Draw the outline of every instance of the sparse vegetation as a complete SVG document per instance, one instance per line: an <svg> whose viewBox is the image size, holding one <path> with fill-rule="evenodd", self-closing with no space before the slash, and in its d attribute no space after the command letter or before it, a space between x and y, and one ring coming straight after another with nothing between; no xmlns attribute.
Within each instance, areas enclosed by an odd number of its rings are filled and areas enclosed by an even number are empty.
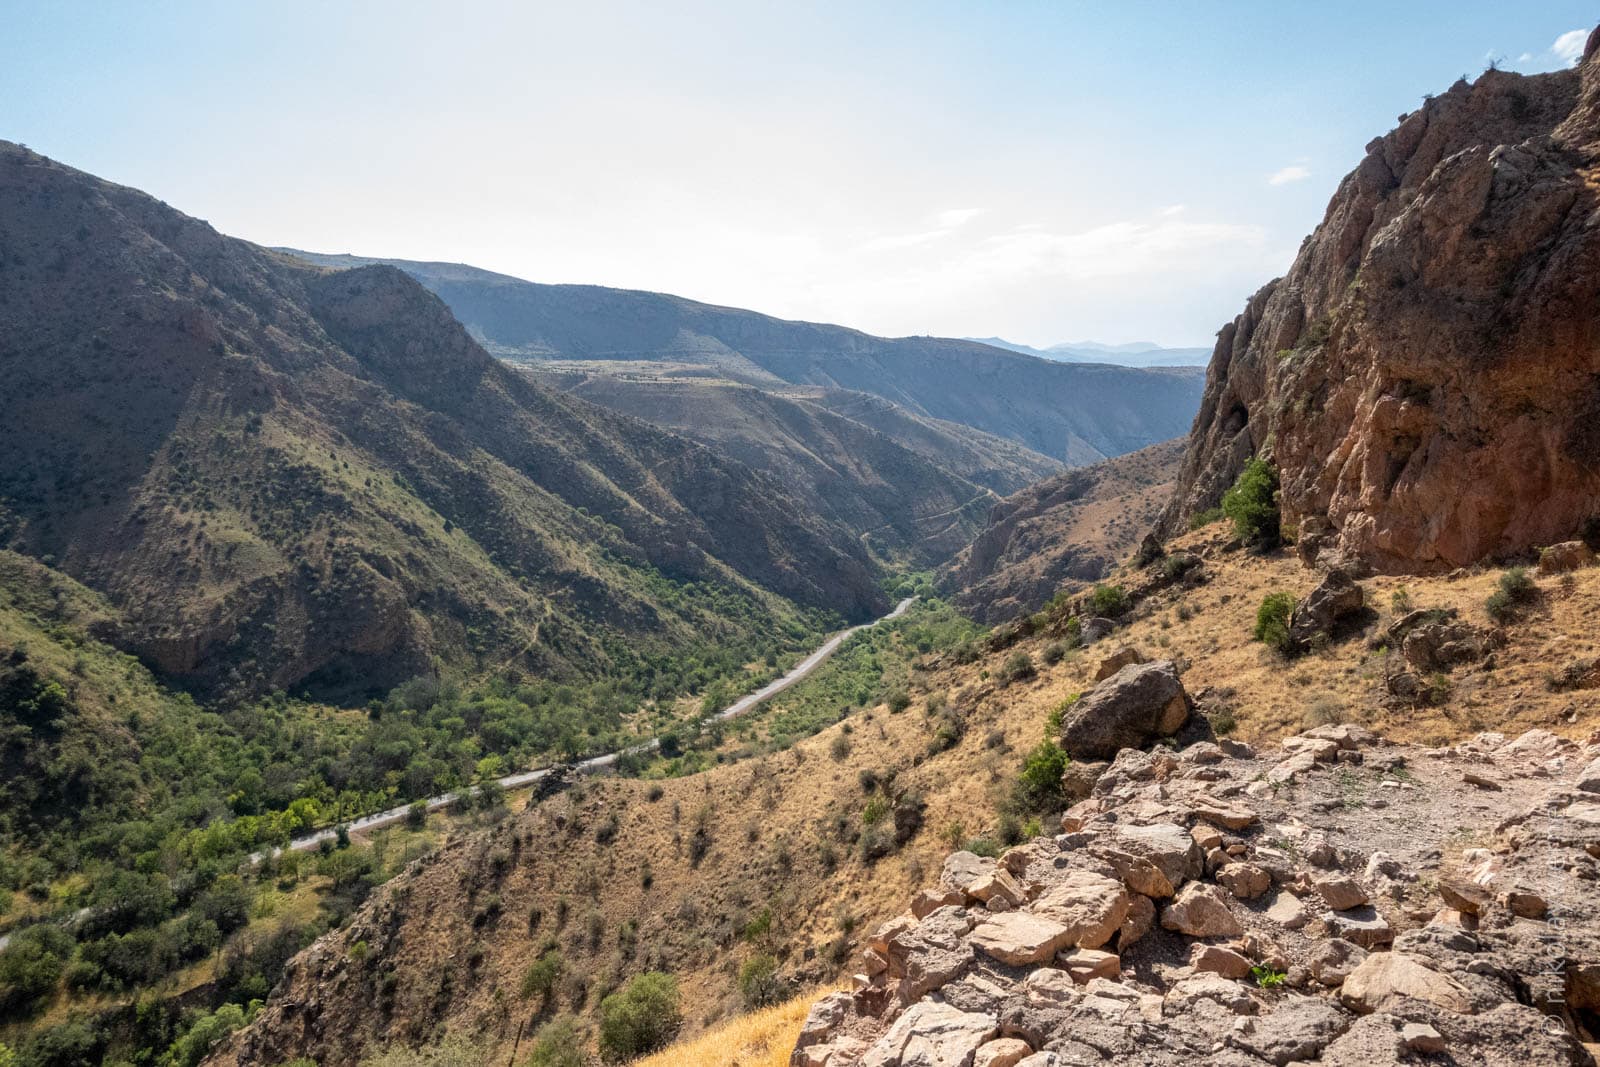
<svg viewBox="0 0 1600 1067"><path fill-rule="evenodd" d="M1536 584L1526 567L1518 566L1509 569L1502 574L1495 590L1488 598L1485 604L1486 610L1491 619L1498 623L1504 624L1515 620L1523 609L1537 598L1538 592Z"/></svg>
<svg viewBox="0 0 1600 1067"><path fill-rule="evenodd" d="M646 972L635 977L620 991L607 996L601 1001L599 1047L603 1057L612 1063L634 1058L661 1048L677 1033L681 1025L678 984L673 976L659 972Z"/></svg>
<svg viewBox="0 0 1600 1067"><path fill-rule="evenodd" d="M1126 591L1119 585L1106 585L1102 584L1095 587L1091 595L1091 609L1095 615L1111 618L1116 618L1125 613L1129 606Z"/></svg>

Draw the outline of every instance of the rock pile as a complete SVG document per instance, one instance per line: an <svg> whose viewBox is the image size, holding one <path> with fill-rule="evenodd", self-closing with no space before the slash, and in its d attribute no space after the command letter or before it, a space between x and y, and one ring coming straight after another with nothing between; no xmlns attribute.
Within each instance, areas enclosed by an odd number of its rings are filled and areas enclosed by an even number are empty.
<svg viewBox="0 0 1600 1067"><path fill-rule="evenodd" d="M1122 749L1063 818L1060 836L1033 840L990 860L961 851L947 857L938 885L919 894L911 912L886 922L865 939L852 991L825 996L812 1010L792 1056L793 1067L1063 1067L1092 1064L1361 1065L1435 1062L1514 1065L1592 1063L1585 1045L1600 1009L1600 735L1583 747L1538 730L1513 740L1491 733L1449 748L1427 750L1388 744L1359 726L1329 725L1307 732L1264 754L1228 740L1195 743L1181 751Z"/></svg>

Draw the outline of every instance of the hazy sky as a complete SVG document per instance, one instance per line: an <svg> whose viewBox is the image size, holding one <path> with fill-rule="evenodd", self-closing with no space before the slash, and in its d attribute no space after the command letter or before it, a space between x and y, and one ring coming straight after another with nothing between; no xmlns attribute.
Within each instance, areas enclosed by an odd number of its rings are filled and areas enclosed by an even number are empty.
<svg viewBox="0 0 1600 1067"><path fill-rule="evenodd" d="M535 280L637 287L892 334L998 335L1038 344L1078 338L1204 345L1258 285L1282 272L1366 142L1461 75L1476 76L1491 58L1528 73L1566 66L1580 50L1595 11L1581 2L1318 3L660 3L80 3L0 0L0 135L115 181L139 187L237 237L322 251L462 261Z"/></svg>

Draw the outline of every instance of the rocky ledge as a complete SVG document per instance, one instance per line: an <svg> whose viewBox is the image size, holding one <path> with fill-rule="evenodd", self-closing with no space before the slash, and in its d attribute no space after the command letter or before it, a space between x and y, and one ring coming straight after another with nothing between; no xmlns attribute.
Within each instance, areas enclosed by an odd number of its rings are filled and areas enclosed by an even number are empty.
<svg viewBox="0 0 1600 1067"><path fill-rule="evenodd" d="M1600 1010L1600 734L1581 746L1539 729L1514 739L1490 733L1442 750L1393 745L1354 725L1330 725L1290 738L1267 753L1227 740L1171 749L1123 750L1063 820L1063 834L1017 846L994 860L959 851L946 858L940 881L865 939L851 991L828 995L814 1005L792 1055L793 1067L1037 1067L1100 1064L1186 1065L1587 1064Z"/></svg>

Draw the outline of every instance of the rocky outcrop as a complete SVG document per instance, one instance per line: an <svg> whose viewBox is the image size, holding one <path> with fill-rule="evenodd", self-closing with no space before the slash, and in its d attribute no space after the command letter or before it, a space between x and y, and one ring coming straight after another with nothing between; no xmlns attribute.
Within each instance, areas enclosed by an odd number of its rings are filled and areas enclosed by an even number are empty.
<svg viewBox="0 0 1600 1067"><path fill-rule="evenodd" d="M1064 721L1060 745L1075 760L1112 759L1124 748L1142 748L1161 737L1170 736L1182 728L1187 721L1192 703L1171 660L1126 665L1088 692L1069 711Z"/></svg>
<svg viewBox="0 0 1600 1067"><path fill-rule="evenodd" d="M1341 627L1360 614L1365 606L1365 596L1362 588L1347 571L1335 567L1324 578L1292 611L1289 626L1289 642L1294 649L1303 651L1322 641L1331 640Z"/></svg>
<svg viewBox="0 0 1600 1067"><path fill-rule="evenodd" d="M832 994L816 1004L791 1063L813 1067L1004 1063L1033 1067L1120 1062L1169 1067L1205 1062L1241 1067L1291 1064L1359 1065L1446 1062L1497 1065L1592 1063L1584 1046L1600 996L1600 933L1587 918L1599 901L1600 807L1586 791L1600 736L1582 747L1536 730L1514 740L1490 733L1447 749L1394 747L1357 726L1320 727L1260 755L1245 746L1198 743L1176 754L1125 750L1103 776L1094 796L1069 810L1058 838L1034 840L992 860L956 852L944 866L941 908L920 918L900 915L868 936L854 994ZM1490 766L1505 785L1492 804L1466 813L1464 776ZM983 897L1004 872L1021 903ZM1243 866L1258 872L1247 895L1233 891ZM1329 802L1354 788L1373 793L1358 804ZM1288 789L1272 786L1267 772L1288 767ZM1393 835L1393 825L1440 830Z"/></svg>
<svg viewBox="0 0 1600 1067"><path fill-rule="evenodd" d="M1286 276L1261 289L1219 336L1190 450L1162 526L1169 533L1217 501L1251 455L1267 455L1279 470L1284 523L1307 559L1341 560L1387 572L1435 572L1573 539L1597 513L1600 477L1600 234L1591 223L1600 199L1600 61L1591 46L1578 69L1530 77L1492 69L1429 100L1368 147L1366 156L1341 185Z"/></svg>

